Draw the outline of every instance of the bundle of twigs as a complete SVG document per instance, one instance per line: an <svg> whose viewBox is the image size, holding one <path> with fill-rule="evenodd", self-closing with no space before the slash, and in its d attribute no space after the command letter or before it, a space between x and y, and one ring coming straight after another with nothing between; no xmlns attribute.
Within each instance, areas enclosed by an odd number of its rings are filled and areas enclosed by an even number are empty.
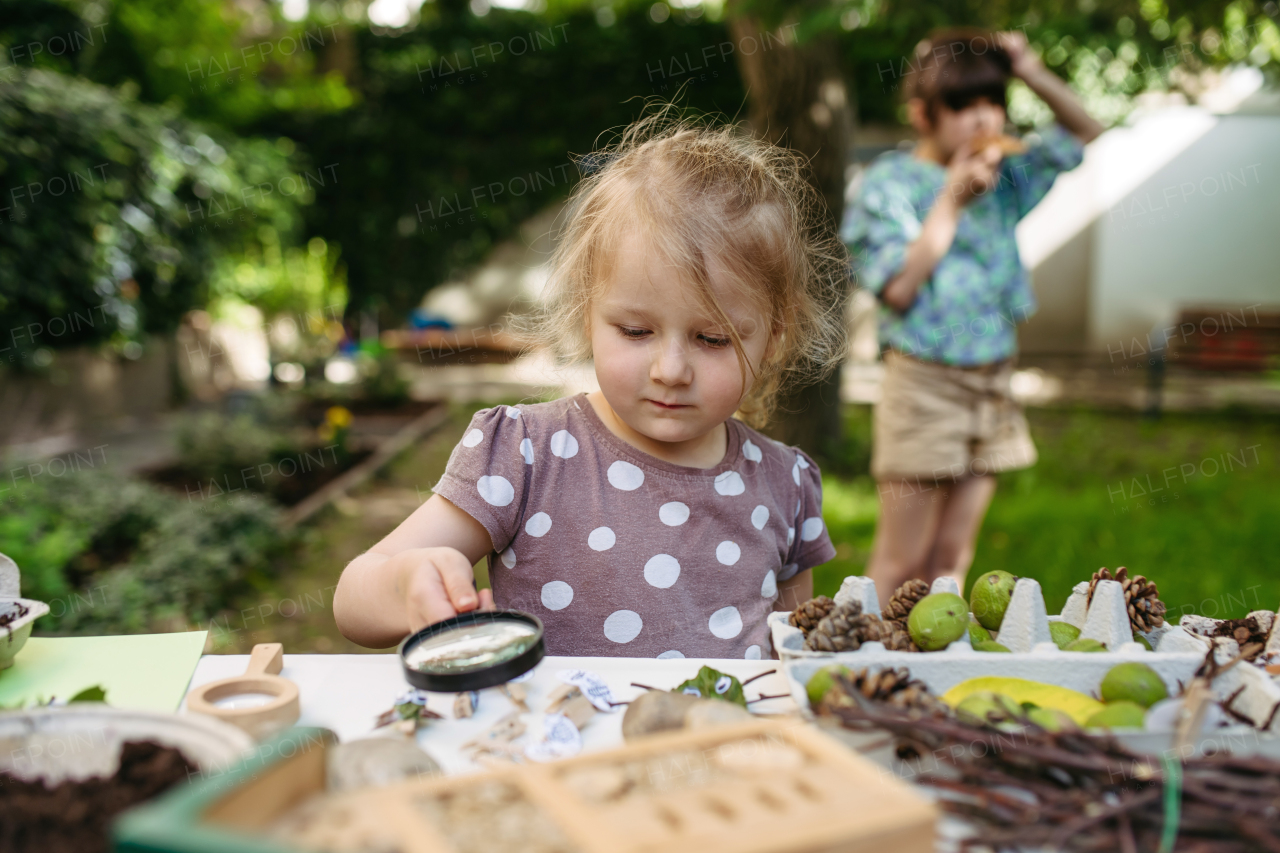
<svg viewBox="0 0 1280 853"><path fill-rule="evenodd" d="M1040 847L1085 851L1116 850L1131 853L1158 849L1209 853L1280 852L1280 761L1263 757L1203 756L1170 762L1129 751L1114 739L1078 731L1050 732L1026 720L994 726L973 725L952 716L932 716L863 699L851 703L828 703L821 709L851 729L884 729L911 745L915 752L954 767L955 773L927 773L915 780L942 790L941 807L970 821L979 832L963 842L965 848L986 847L997 850Z"/></svg>

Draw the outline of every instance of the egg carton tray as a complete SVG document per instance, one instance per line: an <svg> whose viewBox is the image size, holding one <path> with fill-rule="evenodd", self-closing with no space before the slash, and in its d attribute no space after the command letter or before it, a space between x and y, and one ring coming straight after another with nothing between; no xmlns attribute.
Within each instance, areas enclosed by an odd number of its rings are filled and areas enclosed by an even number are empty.
<svg viewBox="0 0 1280 853"><path fill-rule="evenodd" d="M967 679L988 676L1014 677L1053 684L1096 697L1105 673L1120 662L1135 661L1149 665L1162 679L1173 696L1181 692L1212 650L1216 661L1223 664L1238 655L1238 643L1232 638L1210 637L1206 617L1185 616L1178 626L1166 624L1144 636L1153 649L1133 640L1122 585L1115 581L1100 581L1091 604L1088 600L1088 583L1077 584L1059 616L1048 615L1040 584L1032 578L1018 579L997 638L1010 653L974 651L967 634L939 652L893 652L877 641L865 643L856 651L830 653L805 650L803 632L788 623L788 612L774 612L768 617L772 641L786 673L792 696L800 708L810 714L806 685L816 671L831 664L876 670L904 667L938 696ZM1242 663L1214 679L1214 695L1240 719L1258 728L1280 733L1280 685L1260 667ZM874 582L865 577L847 576L835 598L837 604L858 601L866 613L881 614ZM1067 652L1052 642L1049 623L1062 620L1080 629L1082 638L1098 640L1109 650L1104 652ZM1260 610L1252 614L1270 630L1267 651L1280 647L1280 629L1271 629L1277 614ZM933 584L931 591L961 594L955 579L943 577Z"/></svg>

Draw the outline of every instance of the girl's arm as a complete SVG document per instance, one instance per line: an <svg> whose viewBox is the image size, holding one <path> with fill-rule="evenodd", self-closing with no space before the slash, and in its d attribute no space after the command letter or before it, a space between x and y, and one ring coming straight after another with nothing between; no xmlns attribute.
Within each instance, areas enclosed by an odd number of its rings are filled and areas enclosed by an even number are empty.
<svg viewBox="0 0 1280 853"><path fill-rule="evenodd" d="M780 583L778 587L778 597L773 606L773 610L789 612L793 610L801 604L813 598L813 582L812 569L800 573L787 580Z"/></svg>
<svg viewBox="0 0 1280 853"><path fill-rule="evenodd" d="M472 566L493 549L489 534L481 523L440 495L433 495L385 538L347 565L340 578L334 597L334 618L343 636L365 647L386 648L395 645L407 635L427 625L476 608L493 609L492 592L475 590Z"/></svg>
<svg viewBox="0 0 1280 853"><path fill-rule="evenodd" d="M1008 53L1012 61L1012 72L1020 78L1052 109L1058 122L1084 143L1090 142L1103 132L1103 126L1089 115L1076 95L1060 78L1045 67L1038 56L1029 48L1025 35L1020 32L999 33L1000 44Z"/></svg>

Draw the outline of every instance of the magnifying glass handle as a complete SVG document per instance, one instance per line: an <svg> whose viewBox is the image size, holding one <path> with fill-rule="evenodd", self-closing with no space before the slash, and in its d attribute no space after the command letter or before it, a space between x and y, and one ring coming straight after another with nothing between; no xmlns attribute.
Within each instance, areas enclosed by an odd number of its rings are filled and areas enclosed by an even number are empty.
<svg viewBox="0 0 1280 853"><path fill-rule="evenodd" d="M252 650L250 659L245 675L277 675L282 671L283 663L283 647L281 643L266 643L255 645Z"/></svg>

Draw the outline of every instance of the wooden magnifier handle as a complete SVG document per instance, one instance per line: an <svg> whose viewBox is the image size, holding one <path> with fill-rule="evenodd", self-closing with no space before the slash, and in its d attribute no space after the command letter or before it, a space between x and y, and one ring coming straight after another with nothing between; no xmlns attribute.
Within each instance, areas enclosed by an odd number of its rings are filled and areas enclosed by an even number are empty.
<svg viewBox="0 0 1280 853"><path fill-rule="evenodd" d="M283 645L279 643L257 644L253 647L245 675L278 675L283 669Z"/></svg>

